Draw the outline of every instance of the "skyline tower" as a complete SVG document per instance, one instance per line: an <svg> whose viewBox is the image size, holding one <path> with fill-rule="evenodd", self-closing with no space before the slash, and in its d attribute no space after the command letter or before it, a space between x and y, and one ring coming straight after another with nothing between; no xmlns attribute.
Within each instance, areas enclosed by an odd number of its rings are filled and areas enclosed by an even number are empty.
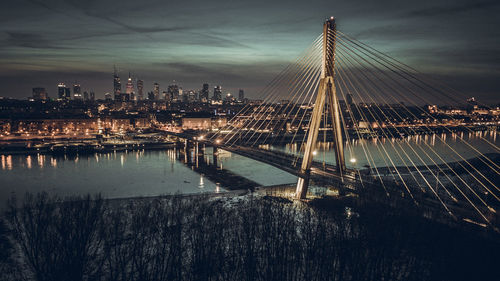
<svg viewBox="0 0 500 281"><path fill-rule="evenodd" d="M70 88L65 85L64 83L59 83L58 86L58 99L63 100L69 100L71 96L70 92Z"/></svg>
<svg viewBox="0 0 500 281"><path fill-rule="evenodd" d="M120 101L121 99L121 83L120 78L118 75L116 66L114 66L113 83L113 88L114 98L116 101Z"/></svg>
<svg viewBox="0 0 500 281"><path fill-rule="evenodd" d="M160 96L160 88L159 84L155 82L154 85L153 90L154 100L159 100Z"/></svg>
<svg viewBox="0 0 500 281"><path fill-rule="evenodd" d="M214 87L213 98L214 101L221 101L222 99L222 87L219 85L218 85Z"/></svg>
<svg viewBox="0 0 500 281"><path fill-rule="evenodd" d="M204 83L202 89L200 93L200 101L204 103L208 102L209 98L209 85L208 83Z"/></svg>
<svg viewBox="0 0 500 281"><path fill-rule="evenodd" d="M45 88L41 87L37 87L32 89L32 95L34 100L47 100L48 98L48 96Z"/></svg>
<svg viewBox="0 0 500 281"><path fill-rule="evenodd" d="M81 85L76 82L78 81L75 81L75 84L73 86L73 99L76 100L82 100Z"/></svg>
<svg viewBox="0 0 500 281"><path fill-rule="evenodd" d="M130 101L134 100L134 87L130 72L129 73L128 78L126 86L126 92L124 98L122 98L122 101Z"/></svg>
<svg viewBox="0 0 500 281"><path fill-rule="evenodd" d="M137 80L137 89L138 91L137 100L142 100L144 99L143 92L144 84L143 80Z"/></svg>
<svg viewBox="0 0 500 281"><path fill-rule="evenodd" d="M175 83L170 85L169 84L167 92L169 96L171 101L173 102L177 102L181 101L179 99L180 92L179 88L177 84L176 85L174 80L173 82Z"/></svg>
<svg viewBox="0 0 500 281"><path fill-rule="evenodd" d="M244 91L243 89L239 89L238 98L239 101L242 102L244 101Z"/></svg>

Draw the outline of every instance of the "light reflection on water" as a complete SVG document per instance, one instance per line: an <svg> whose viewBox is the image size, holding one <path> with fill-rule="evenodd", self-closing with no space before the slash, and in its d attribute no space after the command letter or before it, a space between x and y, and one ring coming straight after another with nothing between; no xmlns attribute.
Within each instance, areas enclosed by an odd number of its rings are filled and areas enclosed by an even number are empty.
<svg viewBox="0 0 500 281"><path fill-rule="evenodd" d="M383 138L377 139L351 140L349 145L345 145L346 166L353 168L363 168L367 165L386 166L392 166L391 161L396 165L412 165L406 158L410 157L415 165L451 162L462 160L458 155L466 159L477 157L479 152L484 153L498 152L491 145L480 139L482 137L497 146L496 136L498 132L490 132L458 133L449 135L443 134L406 136L402 139L387 139ZM271 166L234 154L219 150L219 161L225 168L259 183L263 185L271 185L291 183L296 182L296 177ZM335 156L332 142L319 142L315 161L335 164ZM264 145L258 146L263 149L273 149L301 155L300 144L294 143L280 146ZM385 157L385 151L391 156L390 160ZM461 139L467 141L473 148L466 145ZM433 150L440 155L441 159L434 155ZM351 162L351 158L357 160Z"/></svg>
<svg viewBox="0 0 500 281"><path fill-rule="evenodd" d="M0 211L8 198L13 194L21 196L28 192L35 192L45 191L51 194L69 195L102 193L104 197L119 197L150 196L167 194L224 191L219 186L187 167L176 159L176 150L149 151L142 150L127 153L117 152L102 154L83 155L76 157L58 157L50 155L1 155L0 186Z"/></svg>
<svg viewBox="0 0 500 281"><path fill-rule="evenodd" d="M499 145L496 141L496 136L499 132L491 131L485 132L480 132L445 134L421 135L407 136L403 138L359 139L352 140L344 145L346 161L346 166L354 168L361 168L366 165L385 166L392 165L392 163L397 166L406 164L410 165L409 157L415 165L424 165L441 164L445 162L453 162L476 157L482 153L493 153L498 152L492 145ZM335 164L334 146L332 142L319 142L317 152L316 161L323 161L327 163ZM262 148L280 150L295 154L303 154L303 149L297 144L288 144L284 146L262 146ZM356 158L355 162L348 161ZM387 158L386 153L391 157Z"/></svg>
<svg viewBox="0 0 500 281"><path fill-rule="evenodd" d="M188 153L193 159L194 149L186 153L177 149L152 151L115 152L74 157L57 157L49 155L1 155L0 186L0 210L6 198L13 194L22 195L26 192L37 192L42 191L62 195L94 193L101 193L106 197L154 196L169 193L218 192L222 190L220 186L185 165ZM467 133L414 136L408 136L403 139L386 139L352 140L345 146L346 164L351 167L360 168L373 163L378 166L390 165L389 160L381 156L388 152L394 165L404 165L405 155L411 158L416 165L448 162L460 160L458 155L468 159L478 156L477 150L483 153L496 152L491 145L480 139L481 137L498 146L495 132L478 132L476 133ZM263 185L283 184L296 182L296 177L276 168L220 149L215 160L211 148L207 148L202 158L196 158L196 164L200 160L231 171ZM333 142L320 143L314 160L335 163ZM282 146L265 145L261 148L282 150L292 153L300 153L300 145L295 143ZM462 138L472 145L473 149L462 142ZM437 152L442 158L433 157L433 150ZM395 152L398 151L403 160Z"/></svg>

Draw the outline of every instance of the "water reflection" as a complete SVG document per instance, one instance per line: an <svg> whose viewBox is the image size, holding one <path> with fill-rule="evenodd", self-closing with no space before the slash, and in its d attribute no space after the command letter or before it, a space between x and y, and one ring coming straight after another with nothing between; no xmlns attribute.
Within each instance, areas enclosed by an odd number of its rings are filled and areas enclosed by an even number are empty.
<svg viewBox="0 0 500 281"><path fill-rule="evenodd" d="M29 154L26 158L26 160L27 168L30 169L32 168L32 156L30 155Z"/></svg>
<svg viewBox="0 0 500 281"><path fill-rule="evenodd" d="M384 138L362 139L357 139L350 141L346 141L346 155L347 165L354 168L366 165L387 166L398 165L405 165L413 161L415 165L438 164L472 158L479 156L479 153L490 153L497 152L490 143L496 143L496 135L499 133L495 131L464 134L463 132L450 134L415 135L388 139ZM316 160L334 164L335 160L332 142L318 142ZM296 144L288 144L284 146L259 146L262 148L266 148L284 151L289 153L302 155L304 147ZM350 162L349 158L356 158L356 162Z"/></svg>
<svg viewBox="0 0 500 281"><path fill-rule="evenodd" d="M216 184L206 177L194 171L176 159L176 149L157 151L144 151L125 153L114 153L81 155L77 157L58 157L50 155L0 155L0 212L8 197L15 193L22 197L26 192L37 192L44 191L61 195L88 194L100 193L104 196L112 197L154 196L164 194L206 192L223 191L220 186L216 188ZM127 161L127 157L133 157L134 161Z"/></svg>

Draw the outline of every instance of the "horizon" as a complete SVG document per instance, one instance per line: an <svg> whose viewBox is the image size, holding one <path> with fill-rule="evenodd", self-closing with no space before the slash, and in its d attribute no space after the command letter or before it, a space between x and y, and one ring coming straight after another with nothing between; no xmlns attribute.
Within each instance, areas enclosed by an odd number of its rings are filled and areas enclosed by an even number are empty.
<svg viewBox="0 0 500 281"><path fill-rule="evenodd" d="M209 83L212 93L214 85L222 85L224 93L231 92L234 96L241 87L249 98L258 98L256 94L303 51L321 31L322 21L331 15L335 15L340 30L463 92L465 96L473 96L487 104L496 103L498 94L498 78L500 74L499 30L491 27L500 25L500 20L496 17L500 4L493 1L470 2L426 1L419 3L402 3L392 0L373 3L363 0L352 3L315 1L305 4L292 0L286 5L251 1L219 1L207 3L199 1L165 3L155 0L138 3L131 1L92 1L54 0L50 1L26 0L13 3L1 11L0 44L0 83L5 86L0 96L22 99L31 96L31 88L44 87L52 98L57 94L57 83L71 84L78 80L83 92L93 90L99 98L112 91L113 64L119 68L122 81L130 70L133 76L144 81L145 92L151 91L153 83L158 82L162 91L174 80L186 90L198 90L203 83Z"/></svg>

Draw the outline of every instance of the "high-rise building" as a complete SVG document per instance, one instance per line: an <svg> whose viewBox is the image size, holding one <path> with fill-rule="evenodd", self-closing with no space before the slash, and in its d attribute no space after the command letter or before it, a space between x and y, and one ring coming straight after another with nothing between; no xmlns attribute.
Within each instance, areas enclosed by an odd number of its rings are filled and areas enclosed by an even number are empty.
<svg viewBox="0 0 500 281"><path fill-rule="evenodd" d="M169 95L172 102L179 102L180 89L179 89L178 85L174 84L170 85L169 84L167 91L168 95Z"/></svg>
<svg viewBox="0 0 500 281"><path fill-rule="evenodd" d="M91 102L95 101L95 92L94 91L90 91L90 101L93 101Z"/></svg>
<svg viewBox="0 0 500 281"><path fill-rule="evenodd" d="M191 103L196 101L197 100L197 96L195 91L191 90L189 90L185 92L183 96L183 101Z"/></svg>
<svg viewBox="0 0 500 281"><path fill-rule="evenodd" d="M65 99L65 92L64 90L66 87L64 83L59 83L58 86L58 99L63 100L61 99Z"/></svg>
<svg viewBox="0 0 500 281"><path fill-rule="evenodd" d="M74 100L82 100L82 97L81 88L80 84L79 84L75 82L75 84L73 86L73 96Z"/></svg>
<svg viewBox="0 0 500 281"><path fill-rule="evenodd" d="M200 101L204 103L208 102L209 98L209 84L205 83L204 85L203 83L203 87L200 93Z"/></svg>
<svg viewBox="0 0 500 281"><path fill-rule="evenodd" d="M121 101L121 85L120 78L118 75L117 70L115 65L114 69L113 80L113 89L114 99L117 101Z"/></svg>
<svg viewBox="0 0 500 281"><path fill-rule="evenodd" d="M134 87L130 72L129 73L129 74L126 86L126 96L127 94L126 100L134 100L133 95L134 97Z"/></svg>
<svg viewBox="0 0 500 281"><path fill-rule="evenodd" d="M39 87L35 87L37 88L33 88L32 91L33 99L36 100L46 100L48 99L48 95L45 88Z"/></svg>
<svg viewBox="0 0 500 281"><path fill-rule="evenodd" d="M239 89L238 98L239 101L242 102L243 102L245 98L244 97L244 91L243 89Z"/></svg>
<svg viewBox="0 0 500 281"><path fill-rule="evenodd" d="M143 88L144 84L143 80L137 80L137 89L138 91L137 100L143 100L144 96L143 95Z"/></svg>
<svg viewBox="0 0 500 281"><path fill-rule="evenodd" d="M158 83L154 83L153 91L154 95L154 100L159 100L160 98L160 88Z"/></svg>
<svg viewBox="0 0 500 281"><path fill-rule="evenodd" d="M89 99L89 93L86 91L84 91L83 95L83 99L84 101L88 101Z"/></svg>
<svg viewBox="0 0 500 281"><path fill-rule="evenodd" d="M154 93L155 92L152 91L148 92L147 96L148 100L154 100L155 98Z"/></svg>
<svg viewBox="0 0 500 281"><path fill-rule="evenodd" d="M71 96L70 89L69 87L65 87L67 86L63 83L59 83L58 86L58 99L63 100L69 100Z"/></svg>
<svg viewBox="0 0 500 281"><path fill-rule="evenodd" d="M105 101L107 102L111 102L112 101L112 97L111 93L105 93Z"/></svg>
<svg viewBox="0 0 500 281"><path fill-rule="evenodd" d="M214 87L213 98L214 101L221 101L222 99L222 87L219 85L218 85Z"/></svg>

